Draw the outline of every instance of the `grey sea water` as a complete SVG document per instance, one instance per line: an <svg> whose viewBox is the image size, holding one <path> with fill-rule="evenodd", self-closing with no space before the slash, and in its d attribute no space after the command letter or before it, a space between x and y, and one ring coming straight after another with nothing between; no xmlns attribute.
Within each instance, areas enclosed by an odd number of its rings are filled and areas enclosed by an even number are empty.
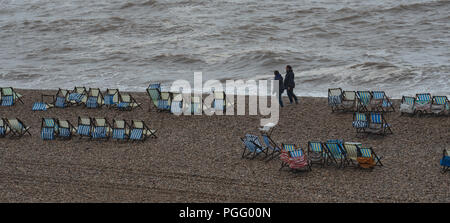
<svg viewBox="0 0 450 223"><path fill-rule="evenodd" d="M73 0L69 1L49 0L0 0L0 86L40 89L72 88L76 85L105 88L117 87L122 90L143 91L149 83L158 81L168 84L173 80L182 79L193 81L193 71L203 71L203 80L214 79L271 79L274 70L284 71L285 64L292 65L296 74L296 94L310 96L326 96L328 87L340 87L350 90L384 90L392 97L396 98L421 92L450 95L450 1L404 0L380 0L376 1L358 0L214 0L210 1L198 0L183 1L177 0L132 1L112 0Z"/></svg>

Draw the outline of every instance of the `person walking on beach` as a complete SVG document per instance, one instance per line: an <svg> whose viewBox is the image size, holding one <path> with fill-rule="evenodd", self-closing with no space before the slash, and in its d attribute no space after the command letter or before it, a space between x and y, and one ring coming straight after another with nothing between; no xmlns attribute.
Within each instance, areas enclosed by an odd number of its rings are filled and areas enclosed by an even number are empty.
<svg viewBox="0 0 450 223"><path fill-rule="evenodd" d="M295 89L294 73L291 66L287 64L286 69L286 73L284 83L284 85L287 90L287 94L289 98L290 103L292 104L294 99L296 104L298 104L298 100L296 96L293 92L294 87Z"/></svg>
<svg viewBox="0 0 450 223"><path fill-rule="evenodd" d="M277 93L276 91L275 94L278 94L280 107L283 107L282 94L284 91L284 87L283 78L281 74L277 70L275 71L274 72L275 77L274 80L278 80L279 84L279 88Z"/></svg>

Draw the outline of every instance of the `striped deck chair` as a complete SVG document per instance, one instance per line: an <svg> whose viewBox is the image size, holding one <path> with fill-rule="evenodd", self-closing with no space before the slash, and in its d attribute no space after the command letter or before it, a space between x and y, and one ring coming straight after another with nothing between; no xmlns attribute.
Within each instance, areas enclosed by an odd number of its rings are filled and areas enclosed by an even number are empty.
<svg viewBox="0 0 450 223"><path fill-rule="evenodd" d="M440 165L442 166L442 170L441 170L444 174L445 172L450 170L450 151L445 149L443 151L443 156L441 160L440 161Z"/></svg>
<svg viewBox="0 0 450 223"><path fill-rule="evenodd" d="M320 141L309 141L308 144L308 156L311 162L311 166L313 164L320 164L323 168L327 161L327 154L326 150L323 145Z"/></svg>
<svg viewBox="0 0 450 223"><path fill-rule="evenodd" d="M182 93L173 93L173 95L172 102L170 107L171 113L178 115L182 114L183 112L183 97Z"/></svg>
<svg viewBox="0 0 450 223"><path fill-rule="evenodd" d="M53 118L42 118L41 127L41 139L46 140L54 140L58 129L57 123L55 119Z"/></svg>
<svg viewBox="0 0 450 223"><path fill-rule="evenodd" d="M22 96L22 95L18 93L11 87L0 88L1 92L0 106L13 106L16 102L17 101L21 102L23 105L24 103L21 98Z"/></svg>
<svg viewBox="0 0 450 223"><path fill-rule="evenodd" d="M78 117L78 120L77 133L80 137L81 138L87 136L85 137L89 137L91 136L91 132L92 124L91 119L87 117Z"/></svg>
<svg viewBox="0 0 450 223"><path fill-rule="evenodd" d="M158 137L154 134L158 131L157 130L153 130L148 127L144 122L145 121L137 120L132 120L131 125L131 127L129 139L135 141L143 141L149 137L157 138Z"/></svg>
<svg viewBox="0 0 450 223"><path fill-rule="evenodd" d="M78 87L76 86L69 94L68 99L71 105L80 105L87 102L87 91L85 87Z"/></svg>
<svg viewBox="0 0 450 223"><path fill-rule="evenodd" d="M226 99L226 95L224 91L214 91L213 94L214 94L214 98L212 103L212 107L217 113L217 111L221 111L222 113L226 110L227 104Z"/></svg>
<svg viewBox="0 0 450 223"><path fill-rule="evenodd" d="M91 135L92 139L108 139L110 135L111 130L111 126L107 120L105 119L107 118L93 118L92 121L92 131Z"/></svg>
<svg viewBox="0 0 450 223"><path fill-rule="evenodd" d="M449 101L447 97L445 96L433 96L432 101L431 110L434 114L438 115L447 114L449 110Z"/></svg>
<svg viewBox="0 0 450 223"><path fill-rule="evenodd" d="M374 160L375 166L383 166L383 164L381 162L382 157L379 157L374 151L371 147L363 147L358 146L358 157L370 158L371 156Z"/></svg>
<svg viewBox="0 0 450 223"><path fill-rule="evenodd" d="M252 159L259 155L261 153L265 154L265 159L268 155L268 149L267 147L263 147L260 140L258 136L251 134L249 134L247 133L244 138L246 140L251 142L256 145L257 149L258 149L257 153L253 154L255 155Z"/></svg>
<svg viewBox="0 0 450 223"><path fill-rule="evenodd" d="M415 109L418 116L421 116L425 114L431 113L432 98L430 93L419 93L421 94L416 94Z"/></svg>
<svg viewBox="0 0 450 223"><path fill-rule="evenodd" d="M281 164L281 166L279 170L282 170L284 167L288 167L291 160L291 155L290 153L296 150L297 150L297 148L295 144L286 144L282 143L282 148L280 156Z"/></svg>
<svg viewBox="0 0 450 223"><path fill-rule="evenodd" d="M117 104L117 108L120 110L132 110L132 109L137 107L142 109L141 104L136 101L130 94L121 92L120 94L119 92L119 103Z"/></svg>
<svg viewBox="0 0 450 223"><path fill-rule="evenodd" d="M404 113L411 114L415 114L415 97L407 96L402 96L402 98L399 111L400 111L401 115L406 114Z"/></svg>
<svg viewBox="0 0 450 223"><path fill-rule="evenodd" d="M391 134L393 133L390 127L392 126L388 123L387 122L384 117L384 114L380 112L371 112L370 115L369 125L367 129L368 131L369 129L371 133L378 133L382 135Z"/></svg>
<svg viewBox="0 0 450 223"><path fill-rule="evenodd" d="M395 107L394 109L393 105L390 100L387 96L384 91L372 91L372 95L371 106L375 108L373 110L385 112L395 112Z"/></svg>
<svg viewBox="0 0 450 223"><path fill-rule="evenodd" d="M160 97L157 103L157 107L158 111L168 111L172 110L170 108L172 100L172 93L170 92L160 92Z"/></svg>
<svg viewBox="0 0 450 223"><path fill-rule="evenodd" d="M105 93L104 94L104 103L107 107L111 107L116 106L119 102L119 94L120 94L118 89L107 89Z"/></svg>
<svg viewBox="0 0 450 223"><path fill-rule="evenodd" d="M281 151L281 149L271 138L268 133L263 133L262 135L263 141L267 150L267 157L270 157L265 161L269 161L280 155Z"/></svg>
<svg viewBox="0 0 450 223"><path fill-rule="evenodd" d="M370 91L357 91L357 96L358 100L357 111L363 112L368 111L369 111L369 106L371 102L372 98Z"/></svg>
<svg viewBox="0 0 450 223"><path fill-rule="evenodd" d="M342 96L342 106L344 111L355 111L355 110L357 106L357 99L356 92L354 91L343 91Z"/></svg>
<svg viewBox="0 0 450 223"><path fill-rule="evenodd" d="M67 120L62 120L58 119L57 121L58 129L57 133L57 137L63 139L71 139L74 134L77 133L77 129Z"/></svg>
<svg viewBox="0 0 450 223"><path fill-rule="evenodd" d="M153 103L156 108L158 108L158 102L160 99L161 95L160 90L161 92L161 84L159 83L152 83L154 84L150 84L146 90L147 90L147 94L149 95L150 99Z"/></svg>
<svg viewBox="0 0 450 223"><path fill-rule="evenodd" d="M55 96L55 100L54 103L55 107L60 108L64 108L70 105L69 94L69 90L67 90L59 88L58 91Z"/></svg>
<svg viewBox="0 0 450 223"><path fill-rule="evenodd" d="M46 110L54 107L54 104L51 103L54 103L55 99L54 100L54 95L48 95L42 94L41 96L41 100L40 102L36 102L33 104L32 111L46 111ZM49 100L47 100L43 99L45 98L51 98L50 102L45 102Z"/></svg>
<svg viewBox="0 0 450 223"><path fill-rule="evenodd" d="M3 137L5 137L10 131L10 129L6 121L4 121L1 117L0 120L0 138Z"/></svg>
<svg viewBox="0 0 450 223"><path fill-rule="evenodd" d="M113 120L112 131L112 138L115 139L120 140L124 140L128 139L130 135L130 131L131 127L125 120L121 120L115 119Z"/></svg>
<svg viewBox="0 0 450 223"><path fill-rule="evenodd" d="M361 143L357 142L347 142L343 143L343 149L345 150L347 159L349 160L352 165L356 165L358 162L357 163L358 151L358 147L361 147L362 145Z"/></svg>
<svg viewBox="0 0 450 223"><path fill-rule="evenodd" d="M90 88L87 95L87 99L85 103L85 107L90 108L98 108L105 104L104 103L103 96L99 88Z"/></svg>
<svg viewBox="0 0 450 223"><path fill-rule="evenodd" d="M332 110L332 112L340 110L343 110L342 99L343 95L341 94L343 93L341 88L330 88L332 89L328 89L328 106L330 106Z"/></svg>
<svg viewBox="0 0 450 223"><path fill-rule="evenodd" d="M353 120L352 125L356 130L357 136L362 133L365 133L367 128L369 127L369 121L366 113L355 112L353 115Z"/></svg>
<svg viewBox="0 0 450 223"><path fill-rule="evenodd" d="M192 96L191 99L191 107L190 105L191 110L191 114L202 114L202 100L200 96Z"/></svg>
<svg viewBox="0 0 450 223"><path fill-rule="evenodd" d="M28 133L31 137L31 133L29 131L30 127L26 126L21 120L17 118L11 119L6 118L4 120L7 124L10 130L10 134L11 132L13 137L14 136L21 137Z"/></svg>
<svg viewBox="0 0 450 223"><path fill-rule="evenodd" d="M302 148L297 148L297 150L293 151L290 152L290 156L289 167L292 171L298 171L298 170L306 168L306 170L310 171L312 170L310 162L307 157Z"/></svg>
<svg viewBox="0 0 450 223"><path fill-rule="evenodd" d="M331 161L331 163L334 163L336 164L337 168L345 167L349 162L346 156L345 150L342 148L342 144L334 141L331 141L331 140L324 143L326 150L328 154L327 161ZM326 163L329 165L331 164L328 162Z"/></svg>
<svg viewBox="0 0 450 223"><path fill-rule="evenodd" d="M246 137L242 137L244 138L240 138L244 145L243 152L241 157L244 158L254 159L256 157L261 153L263 153L263 148L259 145L258 145L252 140Z"/></svg>

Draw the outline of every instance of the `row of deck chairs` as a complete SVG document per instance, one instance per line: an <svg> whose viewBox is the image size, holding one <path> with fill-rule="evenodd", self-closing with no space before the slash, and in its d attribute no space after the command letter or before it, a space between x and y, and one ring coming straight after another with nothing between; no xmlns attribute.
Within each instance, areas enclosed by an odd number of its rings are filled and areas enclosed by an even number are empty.
<svg viewBox="0 0 450 223"><path fill-rule="evenodd" d="M59 89L55 95L41 95L41 101L33 104L32 111L44 111L50 108L56 107L59 108L65 108L71 106L78 106L83 105L87 108L99 108L103 106L106 106L110 108L116 108L120 110L131 110L134 108L138 107L142 109L140 105L130 94L121 92L117 89L107 89L103 95L99 88L91 88L90 87L88 91L85 87L75 87L73 90ZM43 98L48 98L51 100L46 100Z"/></svg>
<svg viewBox="0 0 450 223"><path fill-rule="evenodd" d="M400 109L401 115L406 114L414 115L418 114L419 116L428 114L443 115L450 115L450 103L447 96L433 96L429 93L418 93L415 97L411 96L402 96L402 100L401 102Z"/></svg>
<svg viewBox="0 0 450 223"><path fill-rule="evenodd" d="M141 120L131 120L131 122L127 122L126 120L114 119L111 125L105 118L100 118L78 117L78 126L74 127L68 120L62 120L54 118L42 118L41 129L41 138L44 140L53 140L57 138L66 139L72 138L72 136L77 135L81 138L86 137L93 139L108 139L110 138L120 140L125 140L142 141L150 137L156 138L156 130L151 129Z"/></svg>
<svg viewBox="0 0 450 223"><path fill-rule="evenodd" d="M385 136L385 135L389 134L393 134L393 132L391 128L391 125L387 122L383 113L381 112L355 112L353 116L353 120L352 125L356 130L357 136L361 136L363 134L377 134Z"/></svg>
<svg viewBox="0 0 450 223"><path fill-rule="evenodd" d="M361 112L369 111L390 112L394 112L395 109L389 98L384 91L344 91L340 88L332 88L328 90L328 104L331 108L332 112L339 111L363 111Z"/></svg>
<svg viewBox="0 0 450 223"><path fill-rule="evenodd" d="M203 102L201 97L197 96L191 96L190 101L186 101L182 93L175 92L171 92L162 90L160 82L148 85L147 92L157 111L168 111L175 114L184 114L185 112L193 114L201 114L206 109L212 109L215 111L219 111L224 112L228 106L232 106L232 103L227 101L227 97L224 91L217 91L213 92L214 98L211 105L208 105Z"/></svg>
<svg viewBox="0 0 450 223"><path fill-rule="evenodd" d="M3 87L5 88L0 88L0 106L12 106L16 104L16 102L20 102L23 104L24 104L21 98L22 96L22 95L18 93L11 87Z"/></svg>
<svg viewBox="0 0 450 223"><path fill-rule="evenodd" d="M29 131L30 127L24 124L24 122L17 118L1 118L0 121L0 137L4 137L8 136L15 137L21 137L27 134L31 136L31 134Z"/></svg>
<svg viewBox="0 0 450 223"><path fill-rule="evenodd" d="M313 141L308 142L308 149L306 153L302 148L294 144L286 144L282 143L280 146L271 139L269 135L262 133L263 141L265 145L261 144L259 137L251 134L246 134L241 140L245 146L242 154L242 158L254 159L260 155L264 155L264 159L268 161L278 156L282 162L280 170L288 166L292 170L298 170L305 169L310 171L313 164L317 164L322 167L327 166L334 165L338 168L343 168L349 166L368 168L372 168L377 165L382 166L381 158L375 153L371 147L364 146L360 143L350 142L345 142L342 140L328 140L327 142Z"/></svg>

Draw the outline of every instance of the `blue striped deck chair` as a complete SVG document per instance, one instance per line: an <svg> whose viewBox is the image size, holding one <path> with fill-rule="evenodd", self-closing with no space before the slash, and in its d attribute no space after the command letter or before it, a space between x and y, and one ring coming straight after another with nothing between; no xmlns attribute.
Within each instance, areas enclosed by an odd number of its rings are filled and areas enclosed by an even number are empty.
<svg viewBox="0 0 450 223"><path fill-rule="evenodd" d="M432 98L430 93L419 93L421 94L416 94L415 109L418 116L421 116L426 114L431 113Z"/></svg>
<svg viewBox="0 0 450 223"><path fill-rule="evenodd" d="M367 147L359 146L357 147L358 151L358 155L359 157L363 157L368 158L373 157L375 164L375 166L383 166L383 164L381 162L382 157L379 157L374 151L371 147Z"/></svg>
<svg viewBox="0 0 450 223"><path fill-rule="evenodd" d="M13 106L16 102L17 101L21 102L23 105L24 103L21 98L22 96L22 95L18 93L11 87L6 87L4 88L0 88L1 93L0 96L0 105L3 106Z"/></svg>
<svg viewBox="0 0 450 223"><path fill-rule="evenodd" d="M308 156L311 161L311 165L314 164L320 164L323 168L327 161L328 152L327 154L326 150L323 145L322 142L318 141L309 141L308 144Z"/></svg>
<svg viewBox="0 0 450 223"><path fill-rule="evenodd" d="M368 105L369 107L372 97L370 91L357 91L358 104L357 111L364 112L369 110Z"/></svg>
<svg viewBox="0 0 450 223"><path fill-rule="evenodd" d="M191 114L197 115L202 114L202 100L200 96L192 96L191 99L191 107L190 105L191 110Z"/></svg>
<svg viewBox="0 0 450 223"><path fill-rule="evenodd" d="M357 163L358 153L358 147L362 146L362 144L358 142L344 142L343 145L343 149L345 150L346 154L346 156L348 160L352 165L356 165L358 162Z"/></svg>
<svg viewBox="0 0 450 223"><path fill-rule="evenodd" d="M142 120L132 120L131 125L130 135L129 139L135 141L143 141L147 139L149 137L157 138L155 134L157 131L158 130L153 130L148 127Z"/></svg>
<svg viewBox="0 0 450 223"><path fill-rule="evenodd" d="M394 109L393 105L390 100L387 96L384 91L372 91L372 97L371 104L375 107L376 111L391 112L395 112L395 107Z"/></svg>
<svg viewBox="0 0 450 223"><path fill-rule="evenodd" d="M57 93L56 93L54 102L54 106L58 108L63 108L67 107L70 103L69 98L69 91L64 89L59 88Z"/></svg>
<svg viewBox="0 0 450 223"><path fill-rule="evenodd" d="M291 157L290 153L296 150L297 150L297 146L294 144L286 144L282 143L282 148L280 156L281 164L281 166L279 170L281 170L285 167L288 167L290 162Z"/></svg>
<svg viewBox="0 0 450 223"><path fill-rule="evenodd" d="M440 164L442 167L442 173L444 173L450 170L450 151L445 149L443 151L443 156L441 160L440 159Z"/></svg>
<svg viewBox="0 0 450 223"><path fill-rule="evenodd" d="M173 93L173 96L171 106L170 105L171 113L172 113L176 115L181 115L183 112L183 97L182 93Z"/></svg>
<svg viewBox="0 0 450 223"><path fill-rule="evenodd" d="M252 159L259 155L260 153L264 153L266 158L268 154L267 155L267 150L268 148L263 147L260 140L258 136L251 134L246 134L244 138L245 140L252 143L256 146L257 150L254 150L252 155L251 158ZM249 154L245 154L245 149L244 147L243 158L247 158L250 153ZM250 149L252 148L248 148L246 149ZM245 145L245 142L244 143Z"/></svg>
<svg viewBox="0 0 450 223"><path fill-rule="evenodd" d="M369 127L369 121L366 113L355 112L353 115L353 120L352 125L356 130L357 136L361 133L365 133L367 128Z"/></svg>
<svg viewBox="0 0 450 223"><path fill-rule="evenodd" d="M6 121L3 120L3 118L0 118L0 138L3 137L5 137L10 131L10 129Z"/></svg>
<svg viewBox="0 0 450 223"><path fill-rule="evenodd" d="M112 138L114 139L121 140L126 140L129 138L130 134L130 128L131 128L128 123L124 120L114 119L112 128L113 128ZM136 131L133 133L136 134Z"/></svg>
<svg viewBox="0 0 450 223"><path fill-rule="evenodd" d="M449 110L449 102L447 97L445 96L433 96L431 110L435 115L440 115L447 114Z"/></svg>
<svg viewBox="0 0 450 223"><path fill-rule="evenodd" d="M330 106L332 110L332 112L344 109L342 103L342 99L343 93L341 88L331 88L329 89L328 90L328 106Z"/></svg>
<svg viewBox="0 0 450 223"><path fill-rule="evenodd" d="M371 112L370 115L369 127L366 129L370 130L371 133L378 133L382 135L391 134L393 133L390 127L392 126L388 123L387 122L384 117L384 114L380 112Z"/></svg>
<svg viewBox="0 0 450 223"><path fill-rule="evenodd" d="M41 139L44 140L54 140L55 138L56 133L57 129L58 129L56 120L53 118L42 118L41 127Z"/></svg>
<svg viewBox="0 0 450 223"><path fill-rule="evenodd" d="M79 138L86 137L91 137L91 133L92 123L90 118L86 117L78 117L78 119L77 134L81 137Z"/></svg>
<svg viewBox="0 0 450 223"><path fill-rule="evenodd" d="M157 103L157 107L158 111L168 111L172 110L170 108L172 100L172 93L170 92L160 92L160 97Z"/></svg>
<svg viewBox="0 0 450 223"><path fill-rule="evenodd" d="M32 111L45 111L49 109L54 107L54 104L51 104L55 102L55 96L53 95L48 95L42 94L41 97L41 101L33 103ZM50 98L52 99L48 102L45 102L49 100L46 100L43 98Z"/></svg>
<svg viewBox="0 0 450 223"><path fill-rule="evenodd" d="M132 109L137 107L142 109L141 105L133 98L130 94L121 92L120 94L119 92L119 103L117 104L117 108L120 110L132 110Z"/></svg>
<svg viewBox="0 0 450 223"><path fill-rule="evenodd" d="M267 149L267 157L270 157L265 161L269 161L280 155L281 151L281 149L271 138L268 133L262 133L263 143L264 141L265 146Z"/></svg>
<svg viewBox="0 0 450 223"><path fill-rule="evenodd" d="M87 102L87 91L85 87L78 87L76 86L69 94L68 99L71 105L80 105Z"/></svg>
<svg viewBox="0 0 450 223"><path fill-rule="evenodd" d="M221 115L226 109L227 104L226 101L226 95L224 91L215 91L213 92L214 96L214 99L212 103L212 107L214 108L215 112L219 112Z"/></svg>
<svg viewBox="0 0 450 223"><path fill-rule="evenodd" d="M85 107L90 108L97 108L101 107L104 103L103 96L99 88L90 88L87 95L87 100L85 103Z"/></svg>
<svg viewBox="0 0 450 223"><path fill-rule="evenodd" d="M329 163L335 163L338 169L339 168L344 167L348 164L348 160L347 160L345 151L342 147L342 144L334 141L329 141L331 142L325 142L324 144L327 150L326 150L328 154L328 158L327 161L331 161L332 162L327 162L328 165L332 165Z"/></svg>
<svg viewBox="0 0 450 223"><path fill-rule="evenodd" d="M107 107L111 107L116 106L119 102L119 94L120 94L118 89L110 89L108 88L104 94L104 103Z"/></svg>
<svg viewBox="0 0 450 223"><path fill-rule="evenodd" d="M77 133L77 129L67 120L62 120L58 119L57 121L58 129L57 133L57 137L63 139L71 139L73 135L73 134Z"/></svg>
<svg viewBox="0 0 450 223"><path fill-rule="evenodd" d="M344 111L355 111L357 106L357 99L356 92L354 91L343 91L342 94L342 106Z"/></svg>
<svg viewBox="0 0 450 223"><path fill-rule="evenodd" d="M158 102L161 96L161 84L159 83L153 83L149 85L147 89L147 94L149 95L150 99L153 103L156 108L158 108Z"/></svg>
<svg viewBox="0 0 450 223"><path fill-rule="evenodd" d="M255 143L255 142L245 137L241 138L240 138L244 145L243 152L241 157L244 158L253 159L263 152L263 148Z"/></svg>
<svg viewBox="0 0 450 223"><path fill-rule="evenodd" d="M402 96L402 98L399 111L400 111L401 115L406 114L410 114L414 115L415 113L415 97L407 96Z"/></svg>
<svg viewBox="0 0 450 223"><path fill-rule="evenodd" d="M91 135L92 139L108 139L110 135L111 130L111 126L108 121L104 118L93 118L92 121L92 131Z"/></svg>
<svg viewBox="0 0 450 223"><path fill-rule="evenodd" d="M290 152L290 158L289 167L291 171L298 171L306 168L307 171L311 171L312 170L310 160L309 162L308 158L301 147L300 147L295 150Z"/></svg>
<svg viewBox="0 0 450 223"><path fill-rule="evenodd" d="M26 126L19 118L9 119L7 118L3 120L8 124L8 126L13 137L18 136L16 137L21 137L28 133L31 137L31 133L29 131L30 127Z"/></svg>

